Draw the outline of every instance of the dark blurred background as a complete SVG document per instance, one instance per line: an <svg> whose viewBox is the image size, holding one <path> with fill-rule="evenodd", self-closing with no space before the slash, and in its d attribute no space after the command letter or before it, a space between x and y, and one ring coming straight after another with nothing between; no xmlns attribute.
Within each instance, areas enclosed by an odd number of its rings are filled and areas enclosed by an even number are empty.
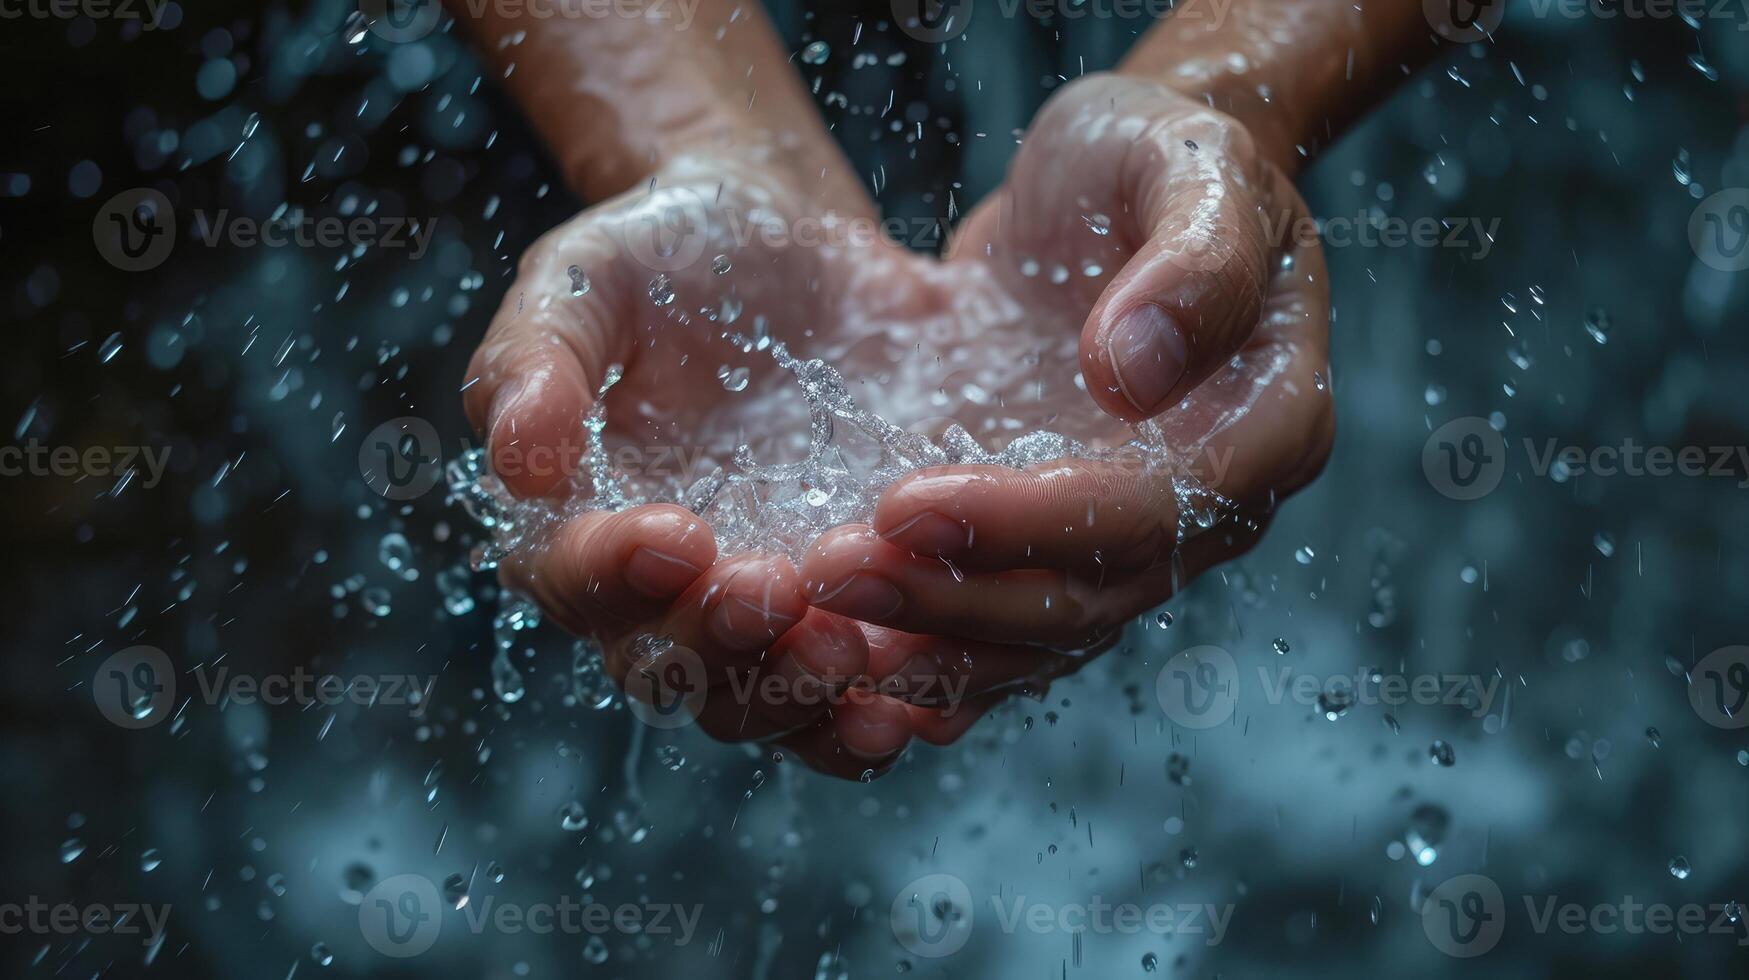
<svg viewBox="0 0 1749 980"><path fill-rule="evenodd" d="M802 977L1339 976L1745 976L1749 927L1732 901L1749 901L1749 734L1711 706L1749 687L1745 657L1711 651L1749 641L1749 538L1741 447L1749 446L1749 276L1690 238L1691 222L1727 249L1749 214L1749 163L1749 4L1692 5L1691 16L1562 16L1560 5L1516 5L1492 41L1453 49L1308 169L1301 183L1316 213L1333 221L1475 220L1497 229L1487 247L1331 246L1337 449L1323 478L1286 504L1261 547L1172 600L1173 626L1139 621L1124 648L1037 701L1008 704L949 750L920 750L874 785L832 783L764 750L647 728L573 669L572 642L550 627L494 630L497 595L466 563L478 531L440 489L403 501L373 493L358 463L366 433L398 417L428 420L450 458L471 444L458 393L467 359L525 246L581 206L453 24L400 44L367 30L351 4L165 4L153 31L109 8L71 17L21 3L0 19L0 77L9 137L0 148L0 279L11 347L0 363L11 447L146 448L165 468L39 464L0 478L9 551L0 771L5 779L0 939L6 976ZM792 49L828 41L829 57L796 61L861 174L880 174L888 214L947 218L991 189L1037 105L1067 79L1112 65L1147 23L1070 0L1044 21L985 0L960 38L928 46L895 29L886 4L771 8ZM425 247L207 245L187 222L162 265L124 272L101 249L109 201L145 187L184 216L416 219ZM1320 678L1470 676L1499 682L1488 706L1270 698L1258 669ZM1229 723L1200 732L1173 724L1153 694L1167 658L1198 643L1230 650L1244 679ZM219 670L261 678L298 668L350 678L413 675L428 697L275 706L202 695ZM1105 903L1225 908L1224 932L1002 929L991 903L1069 908ZM697 908L696 933L470 928L470 913L571 902ZM1725 447L1730 464L1709 476L1601 475L1537 466L1531 445ZM1476 500L1452 499L1422 465L1431 431L1461 419L1502 434L1510 451L1498 488ZM1423 911L1441 882L1471 873L1498 886L1499 940L1478 959L1446 955ZM418 957L362 925L384 882L407 873L442 888L441 935ZM910 881L939 873L964 884L973 910L931 905L921 919L970 921L969 943L949 956L920 955L896 927ZM30 905L168 905L162 939L18 925ZM105 687L138 679L136 645L162 650L174 675L174 704L136 731ZM1631 904L1703 907L1704 929L1613 928L1594 909ZM520 698L488 670L495 641L526 671ZM1580 929L1534 925L1549 902L1585 908Z"/></svg>

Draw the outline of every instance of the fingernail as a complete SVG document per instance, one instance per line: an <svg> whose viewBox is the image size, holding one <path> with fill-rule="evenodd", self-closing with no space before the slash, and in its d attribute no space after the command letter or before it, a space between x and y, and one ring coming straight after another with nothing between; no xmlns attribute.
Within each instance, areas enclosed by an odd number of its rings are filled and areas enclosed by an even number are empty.
<svg viewBox="0 0 1749 980"><path fill-rule="evenodd" d="M883 535L889 541L908 550L915 555L952 558L960 555L970 548L971 532L957 521L940 514L926 511L916 515Z"/></svg>
<svg viewBox="0 0 1749 980"><path fill-rule="evenodd" d="M638 547L626 562L624 574L628 585L634 590L650 598L663 599L678 595L700 575L702 570L685 560L648 547Z"/></svg>
<svg viewBox="0 0 1749 980"><path fill-rule="evenodd" d="M884 579L869 573L853 574L839 589L826 591L815 603L832 612L854 619L879 622L896 613L902 604L902 597L896 587Z"/></svg>
<svg viewBox="0 0 1749 980"><path fill-rule="evenodd" d="M1184 333L1171 315L1157 305L1145 303L1124 314L1107 337L1107 355L1124 397L1138 411L1148 416L1155 413L1185 373L1187 361L1187 346Z"/></svg>
<svg viewBox="0 0 1749 980"><path fill-rule="evenodd" d="M501 420L518 399L528 385L528 378L520 378L502 385L494 394L489 407L486 434L489 441L495 433Z"/></svg>

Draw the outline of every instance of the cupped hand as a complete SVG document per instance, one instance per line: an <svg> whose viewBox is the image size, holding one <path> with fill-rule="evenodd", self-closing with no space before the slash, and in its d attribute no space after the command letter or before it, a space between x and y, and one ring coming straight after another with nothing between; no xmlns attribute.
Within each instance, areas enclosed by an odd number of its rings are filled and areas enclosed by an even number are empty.
<svg viewBox="0 0 1749 980"><path fill-rule="evenodd" d="M938 274L951 281L977 283L1009 305L953 342L960 362L1030 365L979 394L1002 407L996 416L963 402L952 414L981 436L999 436L1009 415L1094 442L1113 442L1115 420L1147 420L1138 433L1149 449L1104 459L1061 459L1017 468L983 465L936 467L903 477L881 496L870 523L834 529L813 544L800 571L815 607L874 625L876 655L917 689L934 677L933 691L958 690L952 713L912 708L913 732L933 741L951 740L1010 688L1041 690L1051 677L1077 669L1096 651L1129 620L1161 603L1203 569L1242 553L1257 540L1277 500L1308 482L1322 468L1333 438L1333 410L1325 381L1329 303L1324 261L1302 200L1238 122L1156 83L1091 75L1053 96L1030 128L1001 191L967 218Z"/></svg>

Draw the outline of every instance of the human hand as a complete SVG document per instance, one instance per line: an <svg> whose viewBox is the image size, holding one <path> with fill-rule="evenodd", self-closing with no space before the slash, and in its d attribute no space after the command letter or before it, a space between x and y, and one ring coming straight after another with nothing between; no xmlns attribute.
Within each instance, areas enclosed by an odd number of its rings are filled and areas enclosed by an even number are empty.
<svg viewBox="0 0 1749 980"><path fill-rule="evenodd" d="M1276 500L1308 482L1325 462L1333 434L1333 412L1325 381L1329 300L1323 258L1297 193L1239 123L1156 83L1106 75L1078 80L1053 97L1030 128L1003 188L960 229L948 266L994 276L1026 312L1024 323L993 325L961 344L974 359L1012 357L1022 335L1045 347L1052 338L1077 338L1083 406L1061 382L1050 388L1055 429L1079 436L1111 435L1091 407L1123 420L1155 419L1142 435L1153 450L1105 460L1063 459L1024 467L958 466L922 469L884 492L869 524L836 528L814 543L801 569L814 606L884 628L869 635L915 688L946 674L929 687L967 693L951 725L938 712L912 711L914 731L934 741L955 737L1007 688L1042 686L1088 661L1058 650L1098 651L1128 620L1157 605L1205 568L1240 554L1258 539Z"/></svg>

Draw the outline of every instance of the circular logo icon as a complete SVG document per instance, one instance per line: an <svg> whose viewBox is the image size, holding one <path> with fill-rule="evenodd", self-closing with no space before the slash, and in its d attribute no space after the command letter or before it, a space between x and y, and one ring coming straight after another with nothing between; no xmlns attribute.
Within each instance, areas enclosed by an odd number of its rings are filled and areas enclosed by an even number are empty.
<svg viewBox="0 0 1749 980"><path fill-rule="evenodd" d="M1691 215L1688 226L1690 244L1697 257L1711 268L1726 272L1736 272L1749 268L1749 189L1731 188L1713 194L1701 202Z"/></svg>
<svg viewBox="0 0 1749 980"><path fill-rule="evenodd" d="M148 188L135 188L115 194L99 209L92 226L94 243L101 256L114 267L129 272L147 271L163 263L173 248L176 236L174 211L167 197L159 191Z"/></svg>
<svg viewBox="0 0 1749 980"><path fill-rule="evenodd" d="M1223 649L1209 644L1185 649L1170 659L1157 674L1155 686L1157 699L1168 718L1176 724L1189 729L1208 729L1224 723L1233 716L1238 701L1239 673L1233 657Z"/></svg>
<svg viewBox="0 0 1749 980"><path fill-rule="evenodd" d="M359 0L359 8L368 21L371 32L386 40L399 43L416 40L427 35L438 25L441 9L441 0Z"/></svg>
<svg viewBox="0 0 1749 980"><path fill-rule="evenodd" d="M100 713L113 724L126 729L143 729L159 723L171 714L175 692L174 669L167 655L156 647L138 645L115 653L100 664L91 682L93 696Z"/></svg>
<svg viewBox="0 0 1749 980"><path fill-rule="evenodd" d="M656 189L630 206L620 225L621 236L628 254L653 272L673 272L690 267L702 257L709 239L708 210L705 201L698 193L687 187L669 187Z"/></svg>
<svg viewBox="0 0 1749 980"><path fill-rule="evenodd" d="M623 684L628 706L634 715L646 724L659 729L675 729L691 724L702 709L708 690L706 670L701 658L689 648L675 644L671 638L646 635L634 639L633 664Z"/></svg>
<svg viewBox="0 0 1749 980"><path fill-rule="evenodd" d="M1431 943L1442 952L1453 957L1468 958L1484 955L1496 946L1504 931L1505 903L1498 885L1489 877L1477 874L1462 874L1447 880L1427 895L1422 904L1422 925Z"/></svg>
<svg viewBox="0 0 1749 980"><path fill-rule="evenodd" d="M382 955L398 958L414 957L426 951L436 942L441 930L441 905L437 888L431 880L419 874L401 874L383 880L368 891L359 906L359 926L365 942Z"/></svg>
<svg viewBox="0 0 1749 980"><path fill-rule="evenodd" d="M1422 461L1424 475L1431 486L1442 495L1453 500L1466 501L1476 500L1490 493L1497 487L1505 471L1507 450L1504 438L1483 417L1467 416L1446 423L1434 431L1423 444Z"/></svg>
<svg viewBox="0 0 1749 980"><path fill-rule="evenodd" d="M973 0L892 0L891 7L895 22L906 35L926 43L938 43L948 41L962 33L969 24L973 8Z"/></svg>
<svg viewBox="0 0 1749 980"><path fill-rule="evenodd" d="M936 873L917 878L904 887L895 898L890 908L890 923L895 937L903 947L914 955L925 958L940 958L949 956L963 948L970 938L974 923L974 909L970 890L962 880L952 874Z"/></svg>
<svg viewBox="0 0 1749 980"><path fill-rule="evenodd" d="M1470 43L1492 35L1504 19L1506 0L1423 0L1423 11L1429 25L1445 40L1460 43Z"/></svg>
<svg viewBox="0 0 1749 980"><path fill-rule="evenodd" d="M1749 646L1727 646L1714 651L1701 660L1690 673L1688 693L1690 702L1696 714L1709 724L1722 729L1738 729L1749 725Z"/></svg>
<svg viewBox="0 0 1749 980"><path fill-rule="evenodd" d="M358 458L361 475L373 491L390 500L410 500L421 496L437 484L442 473L439 457L440 443L435 428L423 418L407 416L384 422L367 434L360 448Z"/></svg>

